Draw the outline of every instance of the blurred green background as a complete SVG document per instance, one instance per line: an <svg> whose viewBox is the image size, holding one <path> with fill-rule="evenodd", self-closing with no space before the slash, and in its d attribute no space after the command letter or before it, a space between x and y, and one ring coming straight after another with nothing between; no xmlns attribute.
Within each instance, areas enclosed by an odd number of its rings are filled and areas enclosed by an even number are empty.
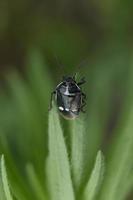
<svg viewBox="0 0 133 200"><path fill-rule="evenodd" d="M0 153L5 155L9 177L12 187L17 196L23 199L35 199L35 190L30 192L29 188L32 188L30 182L26 181L28 179L25 170L26 163L32 163L42 186L46 189L44 166L48 152L48 109L50 94L62 78L62 75L71 75L77 71L78 64L82 62L79 73L79 78L84 76L87 82L84 88L87 98L87 102L85 118L87 127L88 137L88 150L89 154L88 165L88 175L92 167L98 150L102 149L108 164L107 167L112 163L111 157L113 149L119 140L124 124L128 123L128 116L133 104L133 96L132 92L133 80L133 25L132 21L133 17L133 2L130 0L115 1L77 0L58 0L54 1L50 0L0 0ZM133 146L133 142L129 145L120 147L123 152L119 152L120 157L126 149L129 153L130 158L126 164L129 168L124 180L125 184L130 174L132 183L123 195L124 199L133 199L132 191L133 181L133 163L132 158ZM66 140L69 149L70 142L69 138L68 123L61 119L64 126ZM133 141L133 137L130 133L130 140ZM133 126L129 130L133 134ZM126 172L125 167L122 172ZM37 196L36 199L41 199Z"/></svg>

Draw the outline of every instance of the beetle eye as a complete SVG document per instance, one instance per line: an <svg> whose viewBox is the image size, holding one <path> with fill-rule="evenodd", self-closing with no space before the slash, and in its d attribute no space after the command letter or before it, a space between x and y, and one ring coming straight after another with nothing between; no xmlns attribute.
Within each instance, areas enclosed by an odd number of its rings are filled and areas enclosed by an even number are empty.
<svg viewBox="0 0 133 200"><path fill-rule="evenodd" d="M75 86L75 83L73 82L72 81L71 86Z"/></svg>

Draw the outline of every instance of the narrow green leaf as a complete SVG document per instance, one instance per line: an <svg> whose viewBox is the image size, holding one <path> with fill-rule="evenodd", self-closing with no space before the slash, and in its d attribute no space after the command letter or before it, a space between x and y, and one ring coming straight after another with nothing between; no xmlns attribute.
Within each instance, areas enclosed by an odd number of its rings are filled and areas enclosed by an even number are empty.
<svg viewBox="0 0 133 200"><path fill-rule="evenodd" d="M87 148L86 131L86 127L84 121L85 121L84 118L79 118L71 122L71 131L72 129L71 138L71 162L72 176L74 184L76 191L78 191L80 187L81 186L84 179L84 175L86 174L87 164L88 152L86 148Z"/></svg>
<svg viewBox="0 0 133 200"><path fill-rule="evenodd" d="M51 91L53 89L51 76L47 66L44 60L44 56L39 50L31 48L29 52L27 61L28 77L32 90L33 88L33 93L38 97L41 108L45 109L45 111L44 115L47 115L47 109L49 101L50 96L49 95L49 91Z"/></svg>
<svg viewBox="0 0 133 200"><path fill-rule="evenodd" d="M3 188L1 177L0 178L0 199L2 200L6 200L5 194Z"/></svg>
<svg viewBox="0 0 133 200"><path fill-rule="evenodd" d="M10 167L10 178L12 185L11 183L11 188L14 195L15 195L16 199L23 200L27 200L28 198L28 200L33 197L30 192L25 183L25 179L24 181L23 176L20 175L20 172L19 172L17 167L16 166L15 161L10 149L9 145L8 145L6 136L4 132L2 131L3 134L1 135L0 140L0 144L3 148L4 155L5 153L7 158L8 158L8 163L10 164L9 169ZM4 200L4 198L0 198L0 200ZM1 141L2 139L2 143L1 145Z"/></svg>
<svg viewBox="0 0 133 200"><path fill-rule="evenodd" d="M32 164L27 164L26 169L28 176L29 181L32 188L33 188L33 192L34 191L36 196L38 200L45 200L46 198L44 191L45 191L41 184L40 183L33 167Z"/></svg>
<svg viewBox="0 0 133 200"><path fill-rule="evenodd" d="M86 128L86 133L87 131L86 139L88 156L87 160L88 164L87 168L87 172L85 175L88 179L87 175L91 173L91 170L93 166L93 160L98 151L100 146L104 139L105 135L105 131L107 124L110 119L110 116L112 112L112 96L113 92L112 87L112 82L114 82L114 71L112 67L112 63L111 62L109 67L109 62L108 64L107 59L105 63L105 56L104 59L100 61L99 59L98 62L96 66L94 64L94 71L93 69L91 73L90 76L88 71L88 77L89 77L87 81L87 93L86 91L87 96L87 100L86 111L87 111L86 118L86 123L87 121Z"/></svg>
<svg viewBox="0 0 133 200"><path fill-rule="evenodd" d="M93 170L92 171L91 175L86 187L83 196L84 194L84 200L94 200L98 192L103 180L104 170L104 159L103 155L101 151L100 150L97 154L95 165Z"/></svg>
<svg viewBox="0 0 133 200"><path fill-rule="evenodd" d="M70 171L69 161L68 158L67 151L63 135L60 123L57 112L54 106L50 112L49 115L49 155L47 164L47 170L49 189L50 195L52 200L74 200L74 195L71 178Z"/></svg>
<svg viewBox="0 0 133 200"><path fill-rule="evenodd" d="M105 199L112 200L119 200L119 197L121 192L121 188L123 188L123 184L125 184L123 181L125 180L125 176L127 176L127 172L133 165L132 157L133 147L133 139L132 135L133 125L133 106L130 111L129 115L127 118L127 123L120 134L118 138L116 138L116 140L112 149L112 150L109 161L108 162L108 168L103 187L100 200L107 200ZM127 181L130 182L130 178L132 178L132 174ZM125 189L128 191L128 188Z"/></svg>
<svg viewBox="0 0 133 200"><path fill-rule="evenodd" d="M30 157L34 163L38 168L38 174L42 172L40 168L40 167L44 161L45 151L46 153L46 147L45 143L43 139L45 133L45 129L42 122L43 117L42 116L38 108L38 105L30 88L28 84L24 81L23 80L18 73L15 73L11 75L13 76L7 78L8 82L12 95L14 103L14 111L17 117L16 120L18 122L19 130L19 134L15 132L16 135L14 137L15 142L19 147L19 151L24 153L23 154L26 159ZM23 138L25 138L25 142L24 144L23 142ZM33 145L29 145L29 143L35 143ZM34 145L38 148L35 149L34 146ZM39 162L35 162L36 159ZM24 149L24 145L25 143L25 148ZM39 176L42 177L42 174Z"/></svg>
<svg viewBox="0 0 133 200"><path fill-rule="evenodd" d="M4 157L4 155L2 155L1 160L1 173L3 186L5 194L7 200L13 200L13 198L11 194L8 181L7 176L5 164Z"/></svg>

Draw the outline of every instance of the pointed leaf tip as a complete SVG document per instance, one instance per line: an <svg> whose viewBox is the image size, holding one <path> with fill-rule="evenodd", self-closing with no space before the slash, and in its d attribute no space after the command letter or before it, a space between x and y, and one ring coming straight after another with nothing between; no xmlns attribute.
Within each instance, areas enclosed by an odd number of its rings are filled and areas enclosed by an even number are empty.
<svg viewBox="0 0 133 200"><path fill-rule="evenodd" d="M98 151L96 158L95 164L90 177L84 192L84 200L94 200L99 190L103 180L104 170L105 167L103 166L105 165L104 162L104 157L101 151Z"/></svg>
<svg viewBox="0 0 133 200"><path fill-rule="evenodd" d="M13 198L11 194L8 181L7 176L6 168L5 163L4 155L2 155L1 158L1 164L0 162L1 168L1 174L3 187L6 199L7 200L13 200Z"/></svg>

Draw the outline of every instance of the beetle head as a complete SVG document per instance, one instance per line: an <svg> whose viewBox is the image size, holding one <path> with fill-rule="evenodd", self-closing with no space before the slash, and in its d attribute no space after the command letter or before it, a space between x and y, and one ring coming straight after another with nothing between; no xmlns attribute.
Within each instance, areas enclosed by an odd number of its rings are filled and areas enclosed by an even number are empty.
<svg viewBox="0 0 133 200"><path fill-rule="evenodd" d="M76 83L75 78L70 76L63 76L63 82L67 83L65 84Z"/></svg>

